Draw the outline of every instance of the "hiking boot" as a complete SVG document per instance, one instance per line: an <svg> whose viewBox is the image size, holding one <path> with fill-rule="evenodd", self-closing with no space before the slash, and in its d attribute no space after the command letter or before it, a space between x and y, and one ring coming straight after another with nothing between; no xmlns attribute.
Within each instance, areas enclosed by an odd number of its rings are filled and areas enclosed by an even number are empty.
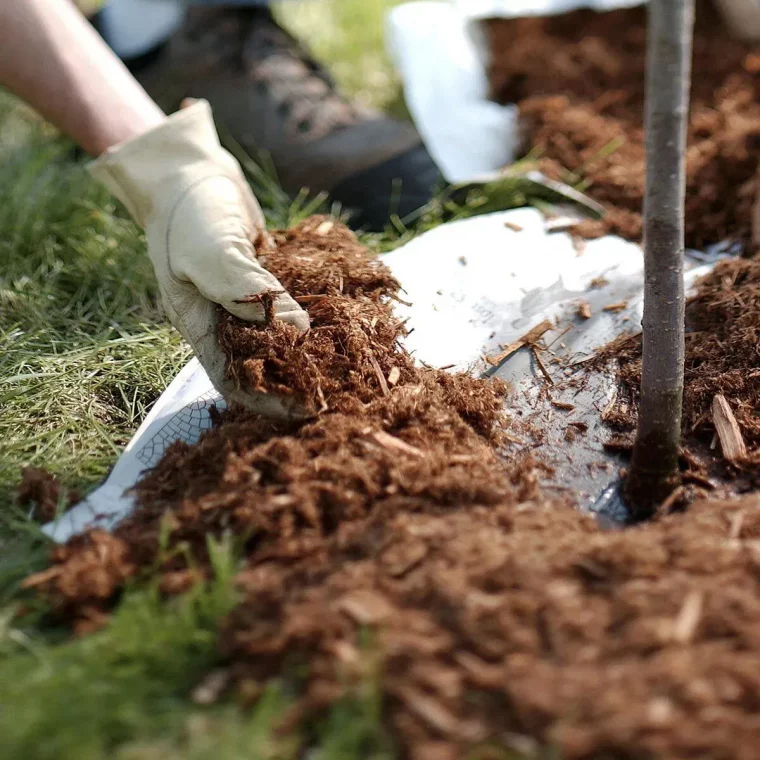
<svg viewBox="0 0 760 760"><path fill-rule="evenodd" d="M267 8L197 8L190 10L183 28L160 50L132 66L133 72L160 106L171 113L185 97L205 98L211 105L217 122L254 158L267 153L283 188L292 195L306 188L311 193L326 191L352 213L352 224L378 230L384 227L392 213L404 218L428 202L440 183L440 174L411 124L397 121L349 102L338 93L332 79L274 19Z"/></svg>

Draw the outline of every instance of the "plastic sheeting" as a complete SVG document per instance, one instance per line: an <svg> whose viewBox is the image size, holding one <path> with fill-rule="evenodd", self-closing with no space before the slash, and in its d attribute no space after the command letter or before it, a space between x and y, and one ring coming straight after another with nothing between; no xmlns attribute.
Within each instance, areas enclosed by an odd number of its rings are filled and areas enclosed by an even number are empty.
<svg viewBox="0 0 760 760"><path fill-rule="evenodd" d="M613 236L586 242L581 252L567 233L554 232L536 209L524 208L453 222L431 230L382 258L402 284L412 306L397 305L397 312L413 330L405 344L420 362L506 378L515 390L509 402L513 412L542 418L548 431L541 454L555 467L555 481L581 495L581 506L591 510L617 476L614 458L603 450L599 414L615 389L609 377L595 376L580 390L567 381L588 356L617 336L639 329L642 309L643 259L640 247ZM492 172L510 161L516 133L516 110L486 101L487 82L471 25L472 18L532 12L560 12L585 5L603 9L638 4L630 1L510 0L459 0L455 3L415 2L395 8L388 16L388 45L403 77L412 114L431 152L451 182L469 182ZM77 506L43 529L56 540L63 541L88 527L110 528L134 509L129 491L143 471L155 465L173 440L195 441L210 426L209 407L225 405L194 358L167 388L120 457L107 481ZM495 368L485 360L547 318L555 326L542 338L551 349L547 379L530 349L521 349ZM564 435L568 418L561 418L551 400L573 405L573 419L588 426L588 435L569 442ZM706 272L717 255L695 253L689 260L688 281ZM591 319L580 319L576 314L581 300L589 304ZM590 287L600 277L607 283L602 287ZM614 311L604 309L611 304L623 304Z"/></svg>
<svg viewBox="0 0 760 760"><path fill-rule="evenodd" d="M491 175L514 160L519 140L517 108L512 105L503 106L489 100L486 70L486 53L476 21L484 18L558 14L585 7L603 11L643 4L640 0L455 0L451 2L421 0L400 5L389 11L386 20L386 41L389 52L403 81L407 105L426 146L447 180L456 184Z"/></svg>

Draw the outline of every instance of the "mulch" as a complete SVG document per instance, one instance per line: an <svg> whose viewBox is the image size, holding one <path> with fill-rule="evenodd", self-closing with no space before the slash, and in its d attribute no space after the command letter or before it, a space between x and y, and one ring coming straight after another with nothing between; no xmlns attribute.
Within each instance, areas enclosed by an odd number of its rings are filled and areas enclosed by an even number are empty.
<svg viewBox="0 0 760 760"><path fill-rule="evenodd" d="M292 393L315 417L288 423L265 422L240 409L216 415L216 425L193 447L178 441L135 488L140 508L111 535L95 530L53 550L52 567L25 581L48 599L55 613L83 633L102 625L126 581L158 571L164 594L181 593L210 571L206 537L232 533L242 545L244 566L238 576L241 600L221 626L219 644L232 691L251 702L268 680L287 675L295 662L303 676L303 693L282 728L318 717L372 676L379 689L384 720L403 756L423 760L463 757L472 747L506 746L527 754L553 746L562 758L754 758L760 733L760 497L756 492L732 499L705 498L639 526L611 533L573 509L572 498L552 501L542 494L540 451L515 455L508 446L515 424L504 411L509 389L498 383L416 366L399 342L405 331L391 311L399 286L344 226L318 216L276 236L265 264L311 313L313 330L301 337L275 321L255 327L224 316L219 327L232 378L255 391ZM710 421L700 421L714 392L726 394L754 456L760 441L753 405L760 369L755 325L746 304L757 305L758 262L724 263L701 285L694 305L702 338L691 338L687 419L707 437ZM636 347L620 350L622 394L634 392ZM371 631L373 651L362 645Z"/></svg>
<svg viewBox="0 0 760 760"><path fill-rule="evenodd" d="M583 186L588 194L608 209L604 220L584 222L575 229L580 236L597 237L611 232L634 241L641 240L645 168L643 117L646 58L646 9L641 6L602 13L584 9L557 16L490 20L485 25L490 53L489 75L493 100L519 105L526 151L534 150L540 170L552 178ZM726 240L749 245L760 145L760 47L741 43L729 35L710 0L697 0L687 158L686 201L686 245L697 249Z"/></svg>

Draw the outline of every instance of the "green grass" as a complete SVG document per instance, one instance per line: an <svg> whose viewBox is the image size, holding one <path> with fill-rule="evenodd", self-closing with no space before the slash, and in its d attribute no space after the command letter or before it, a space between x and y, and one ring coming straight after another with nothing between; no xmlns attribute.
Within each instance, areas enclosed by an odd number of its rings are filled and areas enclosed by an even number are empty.
<svg viewBox="0 0 760 760"><path fill-rule="evenodd" d="M235 601L232 576L237 562L228 546L218 545L215 579L166 604L154 588L128 591L105 631L54 646L10 625L8 614L0 622L0 737L0 757L36 760L174 760L212 760L241 757L264 760L295 758L302 739L301 735L280 736L275 733L277 721L293 701L292 689L283 683L269 684L253 711L244 711L229 702L205 710L191 703L188 696L213 670L221 666L216 644L216 626Z"/></svg>
<svg viewBox="0 0 760 760"><path fill-rule="evenodd" d="M148 410L190 355L188 349L162 317L142 234L105 191L91 181L71 145L7 95L0 94L0 518L0 760L101 760L292 758L300 737L274 739L271 728L290 702L292 685L272 686L254 711L241 711L233 704L203 709L193 705L189 693L207 671L218 664L215 627L234 600L230 579L235 569L234 551L219 549L216 579L182 599L164 605L151 585L128 590L108 627L96 635L73 641L46 621L44 606L21 594L18 583L31 572L44 567L49 549L38 528L14 503L13 492L23 466L47 467L69 485L88 491L103 479ZM400 88L382 49L382 15L392 0L310 0L282 5L278 11L286 24L307 38L348 92L369 105L400 110ZM306 727L318 760L393 757L392 749L381 725L376 692L370 683L333 710L323 725ZM284 227L316 209L321 200L289 199L264 171L240 154L270 224ZM473 196L466 209L439 198L411 228L395 218L387 233L365 238L378 250L388 249L444 219L471 213L485 202Z"/></svg>

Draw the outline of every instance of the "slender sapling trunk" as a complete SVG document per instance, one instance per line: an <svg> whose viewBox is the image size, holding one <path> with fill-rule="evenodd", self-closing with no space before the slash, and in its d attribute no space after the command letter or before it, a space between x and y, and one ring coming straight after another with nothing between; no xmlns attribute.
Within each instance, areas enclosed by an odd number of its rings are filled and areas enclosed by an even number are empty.
<svg viewBox="0 0 760 760"><path fill-rule="evenodd" d="M625 486L626 498L636 518L648 517L677 485L680 479L678 467L684 375L684 288L683 281L685 154L694 13L694 0L649 0L648 49L645 118L646 140L646 190L644 204L645 286L644 290L643 355L639 425L630 471Z"/></svg>

